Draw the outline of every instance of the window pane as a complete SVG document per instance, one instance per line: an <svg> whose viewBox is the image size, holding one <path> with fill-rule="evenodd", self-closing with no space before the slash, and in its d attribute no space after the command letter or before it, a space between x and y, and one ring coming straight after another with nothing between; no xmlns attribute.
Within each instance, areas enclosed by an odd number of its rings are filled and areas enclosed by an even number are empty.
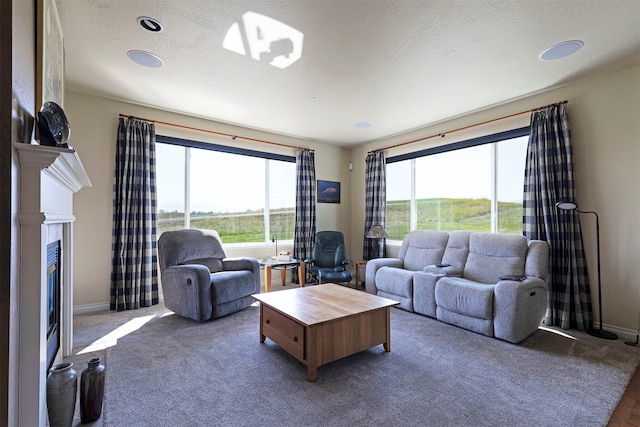
<svg viewBox="0 0 640 427"><path fill-rule="evenodd" d="M164 231L180 229L184 228L185 208L185 155L186 149L183 147L165 144L156 144L156 177L158 220L158 236Z"/></svg>
<svg viewBox="0 0 640 427"><path fill-rule="evenodd" d="M497 144L497 189L498 211L498 232L505 233L522 234L523 230L522 224L523 208L523 202L524 172L526 160L526 153L528 141L528 136L502 141Z"/></svg>
<svg viewBox="0 0 640 427"><path fill-rule="evenodd" d="M386 165L386 230L391 240L402 240L404 236L410 232L411 216L410 202L411 198L411 159L399 162L393 163Z"/></svg>
<svg viewBox="0 0 640 427"><path fill-rule="evenodd" d="M452 231L456 230L491 231L491 187L492 163L491 144L479 146L422 157L416 159L416 192L417 228L422 229Z"/></svg>
<svg viewBox="0 0 640 427"><path fill-rule="evenodd" d="M238 153L228 153L219 151L157 142L157 157L158 237L163 231L184 228L200 228L217 230L224 243L247 243L266 242L265 207L268 199L269 210L267 214L271 234L277 234L279 240L293 240L295 216L295 162L275 160ZM267 171L269 180L265 179Z"/></svg>
<svg viewBox="0 0 640 427"><path fill-rule="evenodd" d="M256 158L200 149L191 149L190 184L191 216L191 228L215 229L224 243L253 242L261 242L265 240L264 208L265 192L265 159Z"/></svg>
<svg viewBox="0 0 640 427"><path fill-rule="evenodd" d="M276 234L279 240L293 240L294 236L295 218L295 194L296 188L295 177L296 163L269 160L269 223L271 235Z"/></svg>

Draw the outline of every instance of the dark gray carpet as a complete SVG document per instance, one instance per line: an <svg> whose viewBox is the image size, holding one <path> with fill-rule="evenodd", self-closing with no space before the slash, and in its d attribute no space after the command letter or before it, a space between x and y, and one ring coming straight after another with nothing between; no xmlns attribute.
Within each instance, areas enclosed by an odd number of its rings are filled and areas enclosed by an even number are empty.
<svg viewBox="0 0 640 427"><path fill-rule="evenodd" d="M215 321L199 323L173 315L156 316L139 329L121 338L106 353L106 393L103 419L106 426L251 426L255 425L318 426L409 425L450 426L601 426L606 424L638 364L638 350L619 341L600 340L575 331L568 332L574 339L541 329L517 346L457 328L420 315L392 309L391 353L385 353L382 345L319 368L317 383L309 383L306 378L306 368L268 339L264 345L259 343L259 308L253 307Z"/></svg>

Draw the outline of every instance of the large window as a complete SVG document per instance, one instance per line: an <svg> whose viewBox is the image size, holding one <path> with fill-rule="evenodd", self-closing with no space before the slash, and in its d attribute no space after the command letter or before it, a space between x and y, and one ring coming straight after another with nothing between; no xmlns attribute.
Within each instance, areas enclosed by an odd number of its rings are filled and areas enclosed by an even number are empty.
<svg viewBox="0 0 640 427"><path fill-rule="evenodd" d="M238 243L267 242L275 234L279 240L293 240L295 213L295 158L271 154L161 136L157 136L156 153L157 198L158 212L158 236L164 231L185 228L214 229L219 233L224 243Z"/></svg>
<svg viewBox="0 0 640 427"><path fill-rule="evenodd" d="M522 234L522 203L526 150L528 138L528 127L508 132L387 159L387 219L386 228L391 240L400 240L412 230L419 229L452 231L457 230L487 231Z"/></svg>

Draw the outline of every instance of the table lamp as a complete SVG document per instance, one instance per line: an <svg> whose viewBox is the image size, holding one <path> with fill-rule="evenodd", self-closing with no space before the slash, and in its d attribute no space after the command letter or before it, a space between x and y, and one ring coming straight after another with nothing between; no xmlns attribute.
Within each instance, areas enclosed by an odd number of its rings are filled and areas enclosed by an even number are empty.
<svg viewBox="0 0 640 427"><path fill-rule="evenodd" d="M389 237L386 231L382 225L372 225L366 234L366 238L377 239L378 241L378 258L383 257L384 251L384 239Z"/></svg>

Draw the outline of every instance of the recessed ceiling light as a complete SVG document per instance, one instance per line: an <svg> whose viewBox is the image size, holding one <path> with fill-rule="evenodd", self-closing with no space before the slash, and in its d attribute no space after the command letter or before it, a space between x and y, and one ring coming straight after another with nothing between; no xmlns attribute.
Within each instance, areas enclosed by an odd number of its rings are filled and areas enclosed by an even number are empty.
<svg viewBox="0 0 640 427"><path fill-rule="evenodd" d="M145 51L137 50L132 50L127 52L130 59L138 64L146 67L157 68L163 66L164 62L160 57L151 53Z"/></svg>
<svg viewBox="0 0 640 427"><path fill-rule="evenodd" d="M372 127L372 124L368 122L358 122L360 123L356 123L355 126L357 128L363 129Z"/></svg>
<svg viewBox="0 0 640 427"><path fill-rule="evenodd" d="M144 29L153 32L162 32L163 28L162 24L157 20L153 18L144 16L139 16L137 20L138 25Z"/></svg>
<svg viewBox="0 0 640 427"><path fill-rule="evenodd" d="M562 59L567 57L575 53L583 47L584 43L579 40L571 40L556 44L546 49L539 55L539 59L543 61L552 61Z"/></svg>

